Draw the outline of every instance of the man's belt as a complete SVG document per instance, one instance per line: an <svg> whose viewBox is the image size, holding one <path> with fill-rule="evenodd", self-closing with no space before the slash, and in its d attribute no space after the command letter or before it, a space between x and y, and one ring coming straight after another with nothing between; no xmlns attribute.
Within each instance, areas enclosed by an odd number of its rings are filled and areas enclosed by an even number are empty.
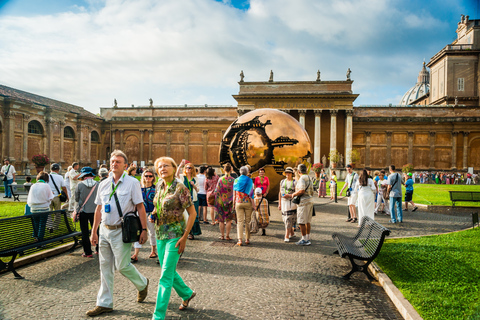
<svg viewBox="0 0 480 320"><path fill-rule="evenodd" d="M110 230L114 230L119 229L123 226L121 224L117 225L108 225L104 224L104 228L105 227Z"/></svg>

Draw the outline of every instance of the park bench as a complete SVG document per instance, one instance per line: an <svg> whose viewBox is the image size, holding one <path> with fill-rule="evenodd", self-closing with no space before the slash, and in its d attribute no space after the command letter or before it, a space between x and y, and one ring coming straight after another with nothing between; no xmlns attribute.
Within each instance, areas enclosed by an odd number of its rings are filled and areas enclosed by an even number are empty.
<svg viewBox="0 0 480 320"><path fill-rule="evenodd" d="M29 255L43 250L52 248L68 242L73 238L74 242L70 250L73 250L79 243L80 231L75 231L71 219L63 209L58 211L51 211L20 216L10 218L0 219L0 271L6 270L12 271L16 279L24 279L15 270L14 263L17 256ZM44 234L42 239L37 239L33 236L34 230L38 230L44 228ZM50 227L54 225L59 225L56 229ZM57 219L54 224L55 215ZM10 256L10 261L6 262Z"/></svg>
<svg viewBox="0 0 480 320"><path fill-rule="evenodd" d="M22 195L26 195L27 197L31 186L24 186L13 184L11 184L7 186L10 188L14 201L20 201L19 197Z"/></svg>
<svg viewBox="0 0 480 320"><path fill-rule="evenodd" d="M455 207L455 203L456 201L465 202L479 202L480 200L480 192L466 191L449 191L450 195L450 198L452 202L452 207Z"/></svg>
<svg viewBox="0 0 480 320"><path fill-rule="evenodd" d="M361 225L357 233L354 237L349 237L345 235L337 233L331 234L334 240L338 250L333 253L338 254L343 258L348 257L350 260L352 266L352 270L342 278L349 279L354 272L360 271L366 274L369 280L375 280L368 271L369 264L376 258L379 253L386 236L390 234L390 230L384 227L369 217L366 216L362 218ZM356 263L355 260L364 261L362 265Z"/></svg>

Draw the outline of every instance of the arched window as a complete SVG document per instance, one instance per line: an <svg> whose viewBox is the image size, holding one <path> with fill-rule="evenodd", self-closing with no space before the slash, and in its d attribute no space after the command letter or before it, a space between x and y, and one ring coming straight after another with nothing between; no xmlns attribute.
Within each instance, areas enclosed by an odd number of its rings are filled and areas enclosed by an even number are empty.
<svg viewBox="0 0 480 320"><path fill-rule="evenodd" d="M35 120L28 122L28 133L31 134L43 134L43 128L41 124L37 121Z"/></svg>
<svg viewBox="0 0 480 320"><path fill-rule="evenodd" d="M99 142L100 138L99 139L99 135L96 131L92 131L91 134L91 142Z"/></svg>
<svg viewBox="0 0 480 320"><path fill-rule="evenodd" d="M74 128L72 128L68 126L67 125L64 129L64 138L70 139L74 139L75 137L75 133L73 129Z"/></svg>

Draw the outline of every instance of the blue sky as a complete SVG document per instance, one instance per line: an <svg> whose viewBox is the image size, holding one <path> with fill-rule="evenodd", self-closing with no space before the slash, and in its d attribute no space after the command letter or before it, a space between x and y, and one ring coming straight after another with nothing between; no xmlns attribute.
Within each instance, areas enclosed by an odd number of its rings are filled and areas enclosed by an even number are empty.
<svg viewBox="0 0 480 320"><path fill-rule="evenodd" d="M354 105L397 104L403 94L414 85L423 63L456 38L455 30L461 14L469 15L471 19L479 18L479 1L343 0L161 0L0 0L0 84L78 105L96 113L101 106L111 106L115 97L121 106L146 105L151 97L156 105L189 104L236 105L232 95L238 93L239 72L243 70L246 81L264 81L268 79L270 70L274 70L274 79L280 81L316 80L316 71L321 70L322 80L344 80L347 68L351 68L354 93L360 94Z"/></svg>

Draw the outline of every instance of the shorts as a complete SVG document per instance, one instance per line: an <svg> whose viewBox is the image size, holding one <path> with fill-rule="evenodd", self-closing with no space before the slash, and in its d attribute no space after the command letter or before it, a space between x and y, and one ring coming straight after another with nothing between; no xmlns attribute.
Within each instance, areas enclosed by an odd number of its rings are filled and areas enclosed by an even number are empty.
<svg viewBox="0 0 480 320"><path fill-rule="evenodd" d="M201 207L206 207L208 206L207 201L207 199L206 194L197 194L199 205Z"/></svg>
<svg viewBox="0 0 480 320"><path fill-rule="evenodd" d="M408 202L412 201L413 193L414 192L408 192L406 193L405 194L405 200L403 201Z"/></svg>
<svg viewBox="0 0 480 320"><path fill-rule="evenodd" d="M287 229L289 229L293 228L296 223L297 218L297 214L296 210L289 210L291 211L283 212L282 213L282 219L285 225L286 230Z"/></svg>
<svg viewBox="0 0 480 320"><path fill-rule="evenodd" d="M306 224L311 223L313 211L313 201L310 201L305 203L305 204L300 206L299 204L297 207L297 223L300 224Z"/></svg>
<svg viewBox="0 0 480 320"><path fill-rule="evenodd" d="M349 207L351 205L356 205L357 201L357 195L356 191L355 193L352 192L350 196L349 198L348 196L348 203Z"/></svg>

